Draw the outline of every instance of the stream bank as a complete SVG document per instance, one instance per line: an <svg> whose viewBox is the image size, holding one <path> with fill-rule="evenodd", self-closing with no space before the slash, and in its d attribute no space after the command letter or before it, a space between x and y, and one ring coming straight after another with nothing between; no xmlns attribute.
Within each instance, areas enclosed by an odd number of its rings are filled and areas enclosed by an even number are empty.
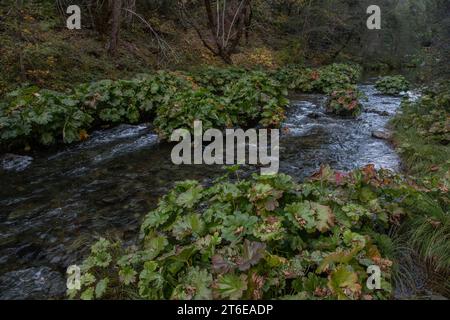
<svg viewBox="0 0 450 320"><path fill-rule="evenodd" d="M224 172L220 166L178 166L171 164L170 155L172 145L160 142L150 125L122 125L115 128L94 133L89 141L55 152L44 152L17 165L3 166L1 173L0 204L2 211L0 218L0 299L64 298L64 274L67 266L80 262L89 250L89 245L100 236L120 237L131 244L135 239L143 215L156 206L157 200L178 180L195 179L207 183ZM326 96L317 94L291 96L291 104L281 140L280 161L280 171L290 175L300 181L317 171L322 164L328 164L335 169L348 171L373 163L377 167L399 171L401 160L388 142L373 135L375 131L383 131L401 103L401 98L378 95L374 87L368 83L359 86L369 99L364 104L364 112L356 119L338 117L327 114L324 107ZM251 172L256 169L246 166L245 170ZM19 284L10 279L23 279Z"/></svg>

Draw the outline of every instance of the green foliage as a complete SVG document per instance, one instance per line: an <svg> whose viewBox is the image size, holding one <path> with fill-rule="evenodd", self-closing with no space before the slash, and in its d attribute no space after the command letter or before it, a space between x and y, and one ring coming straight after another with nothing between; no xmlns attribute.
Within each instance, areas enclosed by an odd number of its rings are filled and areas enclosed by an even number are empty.
<svg viewBox="0 0 450 320"><path fill-rule="evenodd" d="M277 71L275 75L276 79L287 86L291 90L301 91L306 93L314 91L313 78L316 76L311 69L302 66L296 65L289 65Z"/></svg>
<svg viewBox="0 0 450 320"><path fill-rule="evenodd" d="M190 90L177 93L171 100L160 107L157 111L157 115L154 122L156 129L161 136L168 138L175 129L184 128L193 131L194 121L198 120L202 121L204 130L211 128L222 128L226 126L231 126L232 123L226 111L225 101L220 97L214 95L206 89L200 89L195 91Z"/></svg>
<svg viewBox="0 0 450 320"><path fill-rule="evenodd" d="M154 115L157 108L166 103L172 98L173 94L179 90L185 90L191 88L187 80L173 73L162 71L152 75L141 75L132 80L119 80L117 81L105 80L86 85L82 85L76 88L76 94L102 122L111 123L126 122L135 123L139 121L141 116L148 117Z"/></svg>
<svg viewBox="0 0 450 320"><path fill-rule="evenodd" d="M444 177L450 168L449 158L450 150L449 146L450 138L450 101L449 86L441 88L437 93L430 92L421 97L418 101L414 102L403 101L401 108L402 112L393 119L392 123L396 131L395 136L397 141L398 149L404 160L406 166L410 173L419 176L437 177L440 179Z"/></svg>
<svg viewBox="0 0 450 320"><path fill-rule="evenodd" d="M332 64L318 69L318 73L319 77L313 81L317 91L329 94L330 93L336 90L347 88L352 85L355 85L358 79L360 78L362 70L358 65L340 64Z"/></svg>
<svg viewBox="0 0 450 320"><path fill-rule="evenodd" d="M226 274L224 275L219 275L217 282L217 291L219 296L223 298L235 300L241 298L242 298L244 291L247 290L247 276L243 274L239 276L234 274Z"/></svg>
<svg viewBox="0 0 450 320"><path fill-rule="evenodd" d="M221 69L210 67L194 73L194 80L200 85L206 88L215 94L224 97L225 112L229 117L226 122L239 126L245 126L249 124L258 122L265 127L278 127L284 119L284 110L289 101L286 99L287 93L287 89L268 73L261 71L249 71L244 69L236 68Z"/></svg>
<svg viewBox="0 0 450 320"><path fill-rule="evenodd" d="M423 260L430 264L434 270L442 271L448 275L450 268L450 214L450 200L448 196L450 188L450 163L449 159L450 151L449 143L450 139L450 100L449 89L448 85L440 88L435 92L428 92L417 101L413 102L403 101L402 110L392 121L395 131L395 138L398 150L403 160L404 165L408 173L415 175L427 194L422 198L421 205L427 214L417 215L410 219L405 227L405 241L417 251Z"/></svg>
<svg viewBox="0 0 450 320"><path fill-rule="evenodd" d="M57 92L46 90L39 90L35 87L28 87L11 92L7 97L11 102L0 107L0 139L3 141L9 141L13 140L22 142L37 141L45 145L54 144L58 138L66 143L70 143L79 140L82 134L84 129L89 127L94 120L92 116L83 108L79 108L80 102L76 96L70 95L65 95Z"/></svg>
<svg viewBox="0 0 450 320"><path fill-rule="evenodd" d="M83 288L78 292L71 292L71 297L93 298L190 299L282 299L295 297L305 299L385 299L390 297L391 249L384 236L392 225L397 224L407 215L425 215L429 210L423 194L401 177L385 170L376 171L372 165L346 174L324 167L308 181L297 185L287 175L257 176L235 182L224 176L208 187L202 187L197 181L187 181L180 183L160 200L158 207L147 215L143 222L139 246L124 249L103 239L93 246L92 253L83 264ZM383 272L383 290L373 292L365 286L367 265L379 265Z"/></svg>
<svg viewBox="0 0 450 320"><path fill-rule="evenodd" d="M147 119L152 116L160 105L165 104L171 99L176 91L189 88L190 84L187 80L172 73L160 72L154 75L142 76L136 79L127 81L123 80L115 81L105 80L76 87L73 92L65 94L47 90L40 90L36 87L27 87L15 91L7 95L6 104L0 106L0 138L3 143L27 143L37 142L45 145L49 145L61 141L65 143L70 143L86 139L88 136L87 131L96 125L112 125L123 122L134 123Z"/></svg>
<svg viewBox="0 0 450 320"><path fill-rule="evenodd" d="M334 215L329 207L313 202L307 201L300 203L294 203L286 207L285 210L287 214L288 219L300 230L305 230L309 233L313 233L317 231L324 233L329 230L334 226Z"/></svg>
<svg viewBox="0 0 450 320"><path fill-rule="evenodd" d="M30 145L35 142L48 145L58 142L70 143L87 139L89 131L100 125L114 125L120 123L136 123L144 121L154 120L155 127L162 137L168 138L174 129L183 128L192 130L194 120L201 120L205 129L255 125L257 123L265 127L279 127L285 117L285 109L288 104L286 84L292 89L301 89L308 92L329 92L334 88L346 88L357 79L359 72L358 67L342 64L336 64L315 70L285 69L274 75L260 71L247 71L235 68L226 69L210 68L197 72L191 77L179 73L163 71L152 75L142 75L130 80L105 80L77 86L73 91L66 94L29 87L15 91L8 95L5 105L0 105L0 141L5 145ZM333 111L350 110L353 102L351 101ZM292 79L296 81L293 86Z"/></svg>
<svg viewBox="0 0 450 320"><path fill-rule="evenodd" d="M209 89L201 88L176 93L173 98L159 108L154 123L159 133L164 137L170 136L174 129L183 128L192 131L194 121L200 119L203 123L203 129L239 126L246 126L257 122L266 127L278 127L285 118L284 113L288 102L286 98L287 90L276 81L263 72L251 72L247 75L243 75L240 80L228 82L227 78L232 71L224 71L217 76L225 75L225 79L219 82L224 86L216 88L214 95ZM212 69L208 69L210 73Z"/></svg>
<svg viewBox="0 0 450 320"><path fill-rule="evenodd" d="M358 282L358 277L357 273L353 272L352 267L345 267L343 266L336 269L330 276L329 288L337 295L338 299L347 299L348 296L352 297L356 294L361 291L361 286Z"/></svg>
<svg viewBox="0 0 450 320"><path fill-rule="evenodd" d="M205 88L215 94L222 95L224 94L226 87L238 81L248 73L245 69L237 68L236 67L230 68L224 68L209 67L200 69L193 73L193 78L196 83L200 86Z"/></svg>
<svg viewBox="0 0 450 320"><path fill-rule="evenodd" d="M410 89L410 85L409 83L403 76L399 75L397 76L388 76L384 77L376 82L375 86L377 90L381 92L382 94L391 95L397 95Z"/></svg>
<svg viewBox="0 0 450 320"><path fill-rule="evenodd" d="M275 76L280 82L285 84L290 89L307 93L313 92L318 93L324 93L328 94L336 90L347 88L352 85L354 85L361 75L362 70L358 65L342 64L333 64L315 69L307 68L295 65L284 67L277 72Z"/></svg>
<svg viewBox="0 0 450 320"><path fill-rule="evenodd" d="M256 71L244 76L238 81L227 86L224 93L230 116L234 124L242 125L258 120L261 125L267 127L279 127L285 118L284 111L289 102L286 98L288 93L286 88L276 80L270 77L267 73Z"/></svg>
<svg viewBox="0 0 450 320"><path fill-rule="evenodd" d="M236 82L223 80L223 86L212 92L206 88L200 87L188 76L171 72L160 72L152 75L142 75L132 80L104 80L76 87L74 91L66 94L29 87L15 91L8 95L6 105L0 105L0 137L2 144L30 144L36 141L47 146L60 141L70 143L88 138L88 131L100 125L114 125L120 123L136 123L154 119L155 129L165 138L169 137L174 129L183 128L191 130L195 120L201 120L205 129L250 125L259 121L261 125L268 127L278 127L284 119L284 110L288 103L286 89L264 72L251 72L241 77ZM231 71L223 70L220 74L227 74Z"/></svg>
<svg viewBox="0 0 450 320"><path fill-rule="evenodd" d="M328 111L339 115L348 115L355 116L359 114L361 110L361 105L358 100L360 96L355 87L356 82L361 75L361 69L358 65L338 64L334 64L316 69L312 69L294 65L286 67L278 71L275 76L280 82L285 84L290 89L307 93L321 93L330 94L327 104Z"/></svg>
<svg viewBox="0 0 450 320"><path fill-rule="evenodd" d="M362 106L359 100L359 94L357 89L348 88L350 89L344 89L333 91L327 102L327 110L328 112L340 115L355 116L360 115Z"/></svg>

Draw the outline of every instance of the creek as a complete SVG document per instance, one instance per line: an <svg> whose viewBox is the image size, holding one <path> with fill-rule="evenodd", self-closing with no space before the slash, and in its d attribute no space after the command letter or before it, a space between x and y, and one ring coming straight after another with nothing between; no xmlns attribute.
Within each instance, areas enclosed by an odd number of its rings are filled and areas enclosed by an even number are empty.
<svg viewBox="0 0 450 320"><path fill-rule="evenodd" d="M222 166L192 165L173 165L170 156L173 145L161 142L149 125L123 125L110 129L94 132L88 141L56 151L43 151L32 157L3 157L0 168L0 299L46 299L65 297L65 270L69 265L79 263L89 250L89 245L101 236L119 237L130 243L134 242L143 216L156 206L158 198L170 189L177 180L194 179L207 183L224 173ZM326 114L324 107L326 97L318 94L302 95L293 95L280 140L280 171L290 175L300 181L317 171L322 164L328 164L335 169L348 171L372 163L376 166L398 171L400 166L400 159L386 140L375 137L374 132L383 132L388 122L400 106L401 98L378 95L372 84L360 84L360 88L367 96L362 114L355 119L338 117ZM256 171L256 167L248 167L243 170Z"/></svg>

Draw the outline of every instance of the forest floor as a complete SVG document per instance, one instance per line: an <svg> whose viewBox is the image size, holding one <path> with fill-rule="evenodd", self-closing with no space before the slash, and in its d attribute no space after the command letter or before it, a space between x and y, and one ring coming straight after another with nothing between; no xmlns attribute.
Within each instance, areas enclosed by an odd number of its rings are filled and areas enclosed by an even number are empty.
<svg viewBox="0 0 450 320"><path fill-rule="evenodd" d="M62 16L55 15L54 8L30 4L26 9L18 13L12 12L6 7L0 7L3 17L0 21L0 60L0 96L25 84L37 85L38 87L62 91L77 84L106 79L129 79L138 74L152 72L159 69L180 70L190 70L203 66L224 66L223 61L206 49L194 31L185 29L170 20L154 22L161 37L169 46L161 51L156 40L146 28L137 22L130 28L122 30L117 54L113 57L108 55L107 46L108 38L90 29L68 30L65 26L65 21ZM236 66L274 68L286 62L294 62L299 53L285 49L287 40L281 40L274 34L254 32L246 45L239 48L232 60Z"/></svg>

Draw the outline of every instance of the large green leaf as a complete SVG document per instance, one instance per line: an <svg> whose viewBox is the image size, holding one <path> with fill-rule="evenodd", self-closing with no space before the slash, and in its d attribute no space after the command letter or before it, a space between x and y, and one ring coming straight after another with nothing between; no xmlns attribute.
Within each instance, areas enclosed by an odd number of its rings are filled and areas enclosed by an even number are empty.
<svg viewBox="0 0 450 320"><path fill-rule="evenodd" d="M346 266L340 266L331 274L329 280L328 285L330 289L336 295L338 299L357 299L361 292L361 285L358 281L358 275L352 271L350 267Z"/></svg>
<svg viewBox="0 0 450 320"><path fill-rule="evenodd" d="M236 300L241 298L245 290L247 290L247 276L245 275L226 274L219 277L217 281L216 288L221 297L228 298L232 300Z"/></svg>
<svg viewBox="0 0 450 320"><path fill-rule="evenodd" d="M285 209L288 219L294 223L297 227L301 229L305 229L310 232L312 232L316 230L323 233L329 230L334 226L334 215L330 207L322 205L318 203L307 201L300 203L295 203L288 205Z"/></svg>

